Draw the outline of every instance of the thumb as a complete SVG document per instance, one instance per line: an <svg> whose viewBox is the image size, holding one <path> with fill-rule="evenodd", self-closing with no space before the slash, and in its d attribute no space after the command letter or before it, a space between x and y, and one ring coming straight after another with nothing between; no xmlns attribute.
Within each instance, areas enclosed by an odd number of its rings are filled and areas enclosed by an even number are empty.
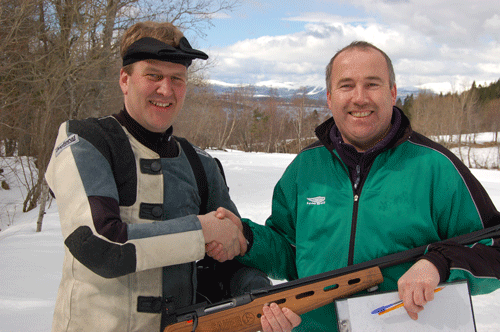
<svg viewBox="0 0 500 332"><path fill-rule="evenodd" d="M230 212L226 209L222 207L220 207L215 211L215 216L219 219L223 219L228 215L226 214Z"/></svg>
<svg viewBox="0 0 500 332"><path fill-rule="evenodd" d="M222 219L227 218L230 220L240 228L241 222L239 217L234 214L234 213L227 209L222 207L220 207L216 210L215 215L218 219Z"/></svg>

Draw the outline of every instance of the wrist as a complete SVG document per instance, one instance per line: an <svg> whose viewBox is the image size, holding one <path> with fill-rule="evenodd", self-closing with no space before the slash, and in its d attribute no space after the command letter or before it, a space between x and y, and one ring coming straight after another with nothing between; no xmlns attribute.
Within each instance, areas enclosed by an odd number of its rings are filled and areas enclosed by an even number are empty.
<svg viewBox="0 0 500 332"><path fill-rule="evenodd" d="M210 221L206 216L202 215L197 216L200 222L202 231L204 238L205 244L212 242L214 239L211 222Z"/></svg>
<svg viewBox="0 0 500 332"><path fill-rule="evenodd" d="M435 266L439 274L440 278L440 283L444 282L449 278L450 272L449 264L445 257L443 256L438 252L434 251L429 251L431 252L426 253L421 259L427 260Z"/></svg>

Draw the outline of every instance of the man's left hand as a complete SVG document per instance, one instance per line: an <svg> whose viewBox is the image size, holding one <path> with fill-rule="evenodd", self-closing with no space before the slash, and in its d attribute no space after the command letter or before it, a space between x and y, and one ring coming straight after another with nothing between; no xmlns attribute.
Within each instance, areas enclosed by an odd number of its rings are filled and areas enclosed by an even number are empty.
<svg viewBox="0 0 500 332"><path fill-rule="evenodd" d="M301 317L289 309L287 308L280 308L276 303L272 303L269 305L264 305L263 310L264 315L261 317L261 321L262 327L264 332L290 332L294 327L298 326L301 322Z"/></svg>
<svg viewBox="0 0 500 332"><path fill-rule="evenodd" d="M398 288L399 298L404 301L404 306L409 316L414 320L418 320L418 313L423 310L426 303L434 299L434 289L438 286L440 279L439 273L436 267L429 261L425 259L421 259L410 268L398 281Z"/></svg>

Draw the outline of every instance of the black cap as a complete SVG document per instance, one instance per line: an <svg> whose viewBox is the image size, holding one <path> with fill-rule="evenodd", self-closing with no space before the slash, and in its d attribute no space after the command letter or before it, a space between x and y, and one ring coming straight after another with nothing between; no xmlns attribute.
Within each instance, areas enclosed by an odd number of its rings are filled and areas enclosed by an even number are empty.
<svg viewBox="0 0 500 332"><path fill-rule="evenodd" d="M201 59L205 60L208 59L208 55L201 51L192 48L185 36L181 38L178 47L174 47L157 39L149 37L145 37L138 40L131 45L130 46L123 57L123 67L141 60L153 59L170 62L182 64L188 67L191 65L193 59Z"/></svg>

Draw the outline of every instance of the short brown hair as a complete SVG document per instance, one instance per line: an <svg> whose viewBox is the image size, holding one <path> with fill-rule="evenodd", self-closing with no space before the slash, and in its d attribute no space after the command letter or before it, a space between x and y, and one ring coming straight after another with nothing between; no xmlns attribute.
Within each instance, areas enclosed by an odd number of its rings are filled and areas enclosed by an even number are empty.
<svg viewBox="0 0 500 332"><path fill-rule="evenodd" d="M181 38L184 37L183 33L175 26L169 22L158 22L146 21L137 23L128 28L124 34L121 41L120 52L121 57L123 58L129 47L138 40L145 37L149 37L157 39L173 47L178 47ZM126 73L130 75L132 72L132 68L133 64L123 67L123 68Z"/></svg>
<svg viewBox="0 0 500 332"><path fill-rule="evenodd" d="M336 53L332 58L326 68L326 82L327 92L331 93L331 79L333 63L337 56L341 53L345 51L353 49L357 49L366 50L371 48L381 53L384 57L386 61L389 73L389 84L391 89L396 83L395 74L391 59L389 58L387 54L372 44L364 41L354 41L349 45L345 47Z"/></svg>

